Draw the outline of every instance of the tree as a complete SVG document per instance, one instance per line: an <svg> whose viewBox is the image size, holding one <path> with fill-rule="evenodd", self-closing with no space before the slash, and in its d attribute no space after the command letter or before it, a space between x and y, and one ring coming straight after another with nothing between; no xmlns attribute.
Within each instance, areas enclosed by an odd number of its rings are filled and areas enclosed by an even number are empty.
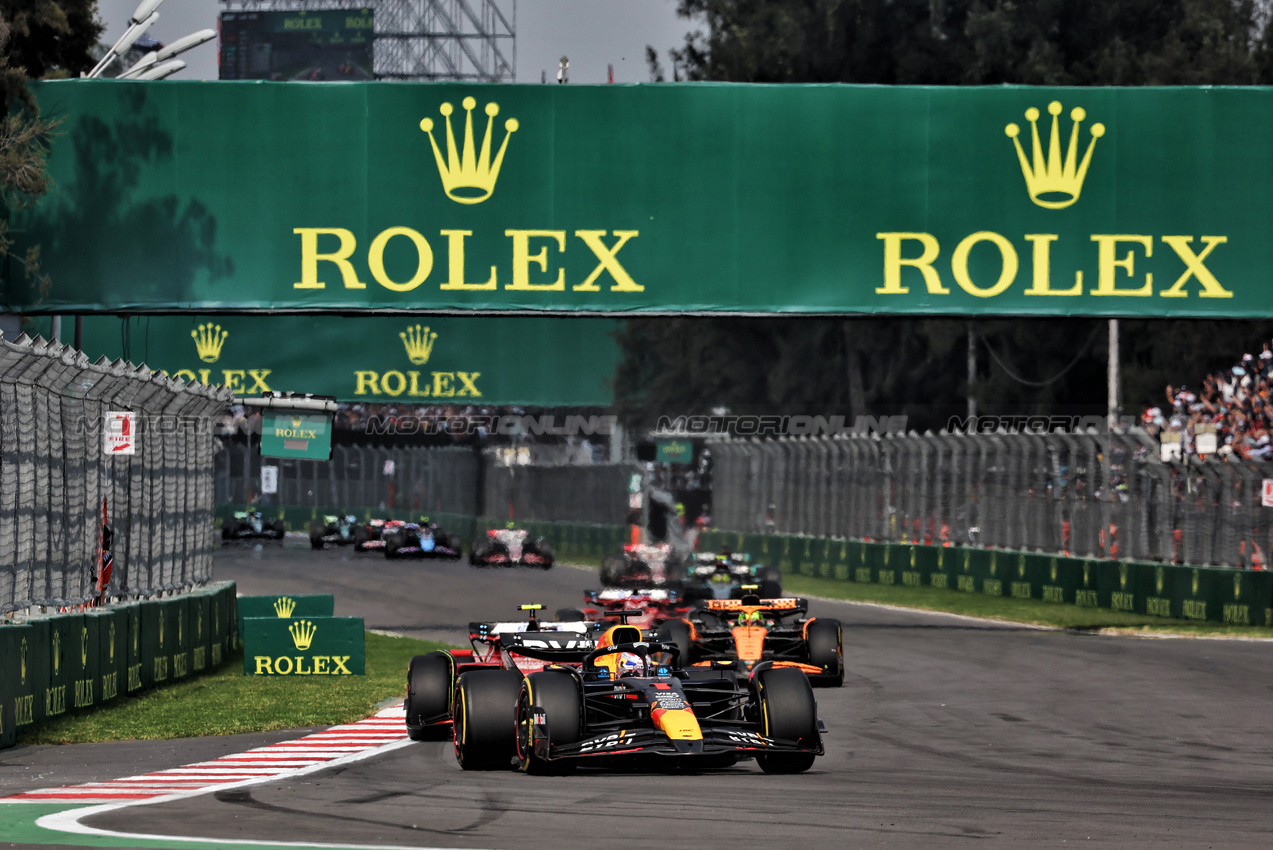
<svg viewBox="0 0 1273 850"><path fill-rule="evenodd" d="M13 243L9 222L13 212L31 207L52 188L45 167L50 142L57 130L58 120L43 117L27 85L28 79L73 76L94 67L91 51L103 29L96 17L96 0L0 0L0 98L3 102L3 118L0 128L0 254L5 257L6 277L14 259L23 267L25 275L46 292L50 282L40 271L40 246L32 246L20 257L12 255Z"/></svg>
<svg viewBox="0 0 1273 850"><path fill-rule="evenodd" d="M680 0L679 14L704 26L670 54L673 68L690 80L780 83L1123 85L1228 84L1273 83L1273 32L1251 0ZM965 319L867 318L775 319L653 318L629 320L619 337L623 355L616 382L618 399L644 425L660 413L700 411L719 405L795 412L796 406L848 415L906 413L913 428L937 428L966 409ZM978 364L975 388L980 412L1047 413L1104 413L1106 401L1104 319L989 319L974 322ZM1121 337L1125 407L1159 403L1165 383L1197 382L1207 370L1230 364L1238 351L1216 351L1217 339L1234 340L1257 352L1273 331L1273 323L1123 320ZM648 51L651 73L663 74L656 53Z"/></svg>

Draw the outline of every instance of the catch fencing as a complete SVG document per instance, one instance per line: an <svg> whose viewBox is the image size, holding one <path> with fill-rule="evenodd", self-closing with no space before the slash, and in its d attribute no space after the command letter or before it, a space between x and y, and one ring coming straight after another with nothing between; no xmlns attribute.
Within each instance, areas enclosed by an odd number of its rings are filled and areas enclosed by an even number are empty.
<svg viewBox="0 0 1273 850"><path fill-rule="evenodd" d="M252 506L271 516L281 513L291 530L303 530L305 523L321 514L341 511L387 513L409 516L440 513L525 520L622 524L627 508L627 483L635 467L631 464L551 463L506 463L504 452L476 447L333 446L331 461L261 458L257 442L241 435L222 439L216 455L216 501L223 511ZM277 493L262 494L261 466L277 467Z"/></svg>
<svg viewBox="0 0 1273 850"><path fill-rule="evenodd" d="M768 440L723 438L709 442L713 467L713 516L716 527L737 531L1051 552L1063 555L1240 567L1264 567L1273 542L1273 509L1261 507L1261 480L1273 476L1273 466L1253 461L1190 458L1177 462L1160 461L1157 441L1142 431L1124 433L841 436Z"/></svg>
<svg viewBox="0 0 1273 850"><path fill-rule="evenodd" d="M104 596L142 598L203 583L211 576L213 416L223 411L231 398L228 390L191 385L122 361L90 363L81 351L24 335L15 341L0 340L0 614L38 606L63 607L83 604L100 595L94 581L104 511L114 535L114 568ZM109 411L135 412L134 455L105 456L104 416Z"/></svg>

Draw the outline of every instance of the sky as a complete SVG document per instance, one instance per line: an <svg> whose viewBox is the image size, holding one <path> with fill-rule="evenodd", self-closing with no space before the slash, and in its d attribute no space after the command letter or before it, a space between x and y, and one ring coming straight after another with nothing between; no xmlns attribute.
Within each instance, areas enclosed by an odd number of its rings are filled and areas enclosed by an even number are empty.
<svg viewBox="0 0 1273 850"><path fill-rule="evenodd" d="M646 44L656 47L665 68L671 69L666 50L682 45L686 33L699 27L675 14L676 0L521 0L516 3L516 82L539 83L543 71L553 82L561 55L570 57L570 83L606 83L608 63L614 66L615 82L645 82L650 78L644 56ZM165 44L200 29L215 28L220 7L217 0L167 0L159 9L159 19L149 32ZM189 67L170 79L217 79L216 44L215 40L181 55ZM112 44L122 33L139 0L98 0L99 15L107 27L102 40ZM502 0L500 9L511 10L514 0Z"/></svg>

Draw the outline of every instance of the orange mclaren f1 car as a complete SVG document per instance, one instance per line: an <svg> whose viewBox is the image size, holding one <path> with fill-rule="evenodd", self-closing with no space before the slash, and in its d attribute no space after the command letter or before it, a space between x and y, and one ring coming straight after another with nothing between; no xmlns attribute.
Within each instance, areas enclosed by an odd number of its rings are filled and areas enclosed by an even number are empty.
<svg viewBox="0 0 1273 850"><path fill-rule="evenodd" d="M750 593L741 599L709 599L689 618L666 621L659 626L655 636L660 641L676 644L688 666L709 666L719 661L735 660L744 671L766 662L777 668L794 668L803 671L814 685L842 686L844 673L841 623L835 619L807 617L808 600L788 597L764 600Z"/></svg>

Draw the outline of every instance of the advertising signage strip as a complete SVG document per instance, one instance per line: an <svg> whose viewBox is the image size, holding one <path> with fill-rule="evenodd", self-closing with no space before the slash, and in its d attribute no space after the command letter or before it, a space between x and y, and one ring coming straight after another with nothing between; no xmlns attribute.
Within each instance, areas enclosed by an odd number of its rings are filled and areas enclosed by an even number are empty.
<svg viewBox="0 0 1273 850"><path fill-rule="evenodd" d="M90 311L365 311L611 313L836 313L1188 316L1268 316L1273 307L1273 88L988 88L681 84L588 87L449 84L175 82L154 86L75 80L35 84L43 110L66 119L49 157L56 190L11 229L42 246L53 285L43 296L16 274L6 282L2 308L29 313Z"/></svg>
<svg viewBox="0 0 1273 850"><path fill-rule="evenodd" d="M239 398L271 392L315 393L347 402L396 402L414 405L467 405L604 406L613 402L613 380L618 359L617 320L609 318L499 317L314 316L196 315L136 317L87 316L83 323L83 349L90 357L139 361L189 382L228 386Z"/></svg>

